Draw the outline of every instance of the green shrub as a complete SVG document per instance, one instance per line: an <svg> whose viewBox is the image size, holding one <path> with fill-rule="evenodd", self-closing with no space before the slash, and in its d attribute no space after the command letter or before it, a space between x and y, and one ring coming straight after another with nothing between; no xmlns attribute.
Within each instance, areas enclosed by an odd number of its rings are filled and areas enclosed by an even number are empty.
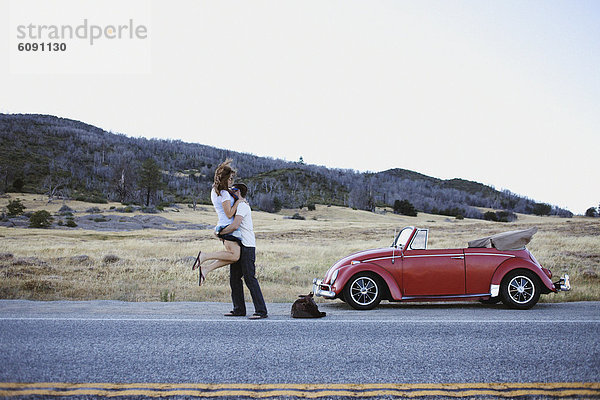
<svg viewBox="0 0 600 400"><path fill-rule="evenodd" d="M598 217L598 213L594 207L591 207L586 210L585 215L587 217Z"/></svg>
<svg viewBox="0 0 600 400"><path fill-rule="evenodd" d="M160 296L161 302L174 302L175 300L175 293L174 291L170 291L166 289L160 292Z"/></svg>
<svg viewBox="0 0 600 400"><path fill-rule="evenodd" d="M512 222L516 220L517 220L517 215L515 213L508 211L499 211L495 212L491 211L487 211L483 216L483 219L486 220L497 222Z"/></svg>
<svg viewBox="0 0 600 400"><path fill-rule="evenodd" d="M74 210L67 206L68 205L63 205L59 210L59 215L68 216L72 216L74 211Z"/></svg>
<svg viewBox="0 0 600 400"><path fill-rule="evenodd" d="M45 210L41 210L32 214L30 218L30 228L49 228L53 221L53 219L49 212Z"/></svg>
<svg viewBox="0 0 600 400"><path fill-rule="evenodd" d="M78 226L73 219L68 219L66 223L66 226L69 227L76 227Z"/></svg>
<svg viewBox="0 0 600 400"><path fill-rule="evenodd" d="M455 217L459 215L463 216L467 214L466 213L463 209L456 207L452 207L454 208L441 209L433 208L431 211L432 214L436 214L448 216Z"/></svg>
<svg viewBox="0 0 600 400"><path fill-rule="evenodd" d="M498 217L496 213L491 211L487 211L489 212L484 213L484 220L495 221L493 222L498 222Z"/></svg>
<svg viewBox="0 0 600 400"><path fill-rule="evenodd" d="M8 206L7 204L8 216L17 216L23 214L25 207L20 199L17 198L17 199L9 201L9 202Z"/></svg>
<svg viewBox="0 0 600 400"><path fill-rule="evenodd" d="M274 197L273 202L273 212L277 213L277 212L281 211L283 207L283 203L278 197Z"/></svg>
<svg viewBox="0 0 600 400"><path fill-rule="evenodd" d="M91 195L81 194L77 194L74 196L74 200L79 201L90 203L103 204L107 204L108 200L100 195L93 194Z"/></svg>
<svg viewBox="0 0 600 400"><path fill-rule="evenodd" d="M397 200L394 202L393 209L394 213L409 216L417 216L417 212L413 204L411 203L407 200Z"/></svg>
<svg viewBox="0 0 600 400"><path fill-rule="evenodd" d="M518 219L517 215L514 213L510 211L497 211L496 213L499 222L512 222Z"/></svg>
<svg viewBox="0 0 600 400"><path fill-rule="evenodd" d="M22 192L23 190L24 184L25 184L23 179L21 178L16 178L13 182L12 186L16 192Z"/></svg>
<svg viewBox="0 0 600 400"><path fill-rule="evenodd" d="M552 209L552 206L548 204L544 203L535 203L532 209L532 213L536 215L541 216L549 215Z"/></svg>

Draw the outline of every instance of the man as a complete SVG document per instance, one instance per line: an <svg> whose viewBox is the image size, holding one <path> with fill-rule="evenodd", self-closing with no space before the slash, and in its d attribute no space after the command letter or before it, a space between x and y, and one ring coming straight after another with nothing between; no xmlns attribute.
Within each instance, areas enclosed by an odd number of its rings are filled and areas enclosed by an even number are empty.
<svg viewBox="0 0 600 400"><path fill-rule="evenodd" d="M230 284L232 293L233 311L224 315L227 316L245 316L246 314L242 276L244 279L245 283L249 290L254 304L255 312L249 319L260 319L268 317L266 305L258 281L255 276L255 251L256 243L251 213L251 208L245 200L248 190L245 184L238 183L233 186L242 201L238 205L235 217L232 223L220 231L220 235L225 235L231 233L239 228L241 235L241 254L239 260L230 266Z"/></svg>

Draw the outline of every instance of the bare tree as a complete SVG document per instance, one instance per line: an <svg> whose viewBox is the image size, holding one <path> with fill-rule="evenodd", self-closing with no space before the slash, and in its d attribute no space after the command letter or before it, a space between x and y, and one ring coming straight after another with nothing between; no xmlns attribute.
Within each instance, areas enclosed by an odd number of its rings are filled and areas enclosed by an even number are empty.
<svg viewBox="0 0 600 400"><path fill-rule="evenodd" d="M51 203L57 196L61 198L65 197L66 190L66 186L68 183L68 179L65 177L59 177L50 175L45 178L43 183L43 187L48 198L48 203Z"/></svg>

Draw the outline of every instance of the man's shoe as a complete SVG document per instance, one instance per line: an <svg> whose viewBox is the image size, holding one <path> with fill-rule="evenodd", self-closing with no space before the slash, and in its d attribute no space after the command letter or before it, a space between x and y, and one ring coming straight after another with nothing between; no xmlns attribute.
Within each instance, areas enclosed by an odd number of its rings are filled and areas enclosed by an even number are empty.
<svg viewBox="0 0 600 400"><path fill-rule="evenodd" d="M268 316L267 314L258 314L256 313L249 317L250 320L264 319L269 317Z"/></svg>
<svg viewBox="0 0 600 400"><path fill-rule="evenodd" d="M224 316L229 317L239 317L244 316L247 314L235 313L232 311L231 312L224 314Z"/></svg>

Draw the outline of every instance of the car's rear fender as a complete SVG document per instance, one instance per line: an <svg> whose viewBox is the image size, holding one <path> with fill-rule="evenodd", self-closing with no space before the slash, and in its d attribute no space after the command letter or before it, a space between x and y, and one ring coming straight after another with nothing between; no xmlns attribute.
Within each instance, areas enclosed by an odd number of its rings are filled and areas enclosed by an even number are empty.
<svg viewBox="0 0 600 400"><path fill-rule="evenodd" d="M369 263L360 263L352 266L342 267L339 271L338 276L333 286L336 293L340 293L345 285L347 284L351 277L361 272L366 272L373 273L381 277L387 286L391 300L402 300L402 295L400 289L392 275L385 269L375 264Z"/></svg>
<svg viewBox="0 0 600 400"><path fill-rule="evenodd" d="M492 278L491 285L500 285L504 276L512 270L521 269L529 270L536 274L547 290L543 290L544 293L556 292L556 288L548 276L535 264L527 260L520 258L510 258L499 265Z"/></svg>

